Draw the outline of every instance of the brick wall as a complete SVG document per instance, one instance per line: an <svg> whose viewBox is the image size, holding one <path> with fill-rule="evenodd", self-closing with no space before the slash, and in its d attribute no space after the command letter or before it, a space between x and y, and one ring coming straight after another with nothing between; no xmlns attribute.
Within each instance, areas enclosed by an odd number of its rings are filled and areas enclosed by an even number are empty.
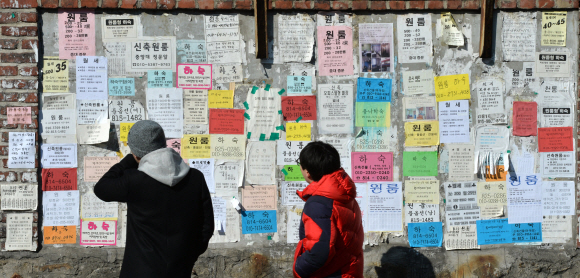
<svg viewBox="0 0 580 278"><path fill-rule="evenodd" d="M0 183L37 183L37 169L7 169L9 132L19 131L36 132L38 138L38 72L37 63L38 49L37 2L29 0L0 0L0 7L0 93L0 131L2 135L0 141L0 157L2 161L2 169L0 169ZM32 124L7 124L7 107L16 107L14 106L32 107ZM0 238L1 248L4 249L4 239L6 235L6 213L0 212ZM38 213L34 211L33 238L37 242L38 231L37 227ZM36 167L38 167L39 152L37 143L37 154Z"/></svg>

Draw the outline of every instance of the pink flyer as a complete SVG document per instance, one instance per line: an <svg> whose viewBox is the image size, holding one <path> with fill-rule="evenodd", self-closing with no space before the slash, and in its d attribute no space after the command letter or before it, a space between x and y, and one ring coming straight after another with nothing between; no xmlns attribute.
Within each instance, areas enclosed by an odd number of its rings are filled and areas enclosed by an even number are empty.
<svg viewBox="0 0 580 278"><path fill-rule="evenodd" d="M93 10L64 10L60 9L58 14L59 50L59 59L75 59L76 56L95 56L96 49L95 38L95 16Z"/></svg>
<svg viewBox="0 0 580 278"><path fill-rule="evenodd" d="M375 181L393 181L393 152L352 152L351 156L352 168L352 180L356 183Z"/></svg>
<svg viewBox="0 0 580 278"><path fill-rule="evenodd" d="M319 26L317 30L318 46L318 70L320 76L351 75L354 73L353 66L352 29L350 27L342 26Z"/></svg>

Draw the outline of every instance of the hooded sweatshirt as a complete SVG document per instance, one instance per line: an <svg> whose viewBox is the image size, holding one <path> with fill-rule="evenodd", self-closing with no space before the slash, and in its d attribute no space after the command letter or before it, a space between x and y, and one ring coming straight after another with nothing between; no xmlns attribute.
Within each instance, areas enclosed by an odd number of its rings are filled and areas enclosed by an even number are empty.
<svg viewBox="0 0 580 278"><path fill-rule="evenodd" d="M297 191L298 196L306 202L303 211L299 231L300 240L295 251L294 268L294 277L306 278L311 277L344 277L354 278L363 277L364 260L362 247L364 238L364 233L362 223L362 214L356 200L356 186L344 170L340 170L324 176L318 181L312 182L302 191Z"/></svg>
<svg viewBox="0 0 580 278"><path fill-rule="evenodd" d="M205 252L214 229L213 214L211 199L203 174L195 169L190 169L177 152L170 148L163 148L145 155L138 164L132 155L128 155L106 173L94 187L94 193L102 200L108 202L113 201L126 202L128 207L127 218L127 235L125 252L120 277L191 277L193 266L199 255Z"/></svg>

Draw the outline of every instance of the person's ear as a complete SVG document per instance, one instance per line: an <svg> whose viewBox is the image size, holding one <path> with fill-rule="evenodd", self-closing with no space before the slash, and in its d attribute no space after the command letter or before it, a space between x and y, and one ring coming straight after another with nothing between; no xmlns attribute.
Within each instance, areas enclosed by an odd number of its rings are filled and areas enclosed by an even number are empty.
<svg viewBox="0 0 580 278"><path fill-rule="evenodd" d="M140 158L133 154L132 155L138 164L139 162L140 164Z"/></svg>

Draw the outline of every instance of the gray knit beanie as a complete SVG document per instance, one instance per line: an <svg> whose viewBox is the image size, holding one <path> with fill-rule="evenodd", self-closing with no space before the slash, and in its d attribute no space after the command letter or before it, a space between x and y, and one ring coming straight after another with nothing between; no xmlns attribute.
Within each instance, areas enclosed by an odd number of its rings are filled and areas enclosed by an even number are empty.
<svg viewBox="0 0 580 278"><path fill-rule="evenodd" d="M156 150L166 147L166 141L163 129L157 122L149 120L143 120L134 124L131 128L128 134L128 144L132 153L139 158L142 158L149 153Z"/></svg>

